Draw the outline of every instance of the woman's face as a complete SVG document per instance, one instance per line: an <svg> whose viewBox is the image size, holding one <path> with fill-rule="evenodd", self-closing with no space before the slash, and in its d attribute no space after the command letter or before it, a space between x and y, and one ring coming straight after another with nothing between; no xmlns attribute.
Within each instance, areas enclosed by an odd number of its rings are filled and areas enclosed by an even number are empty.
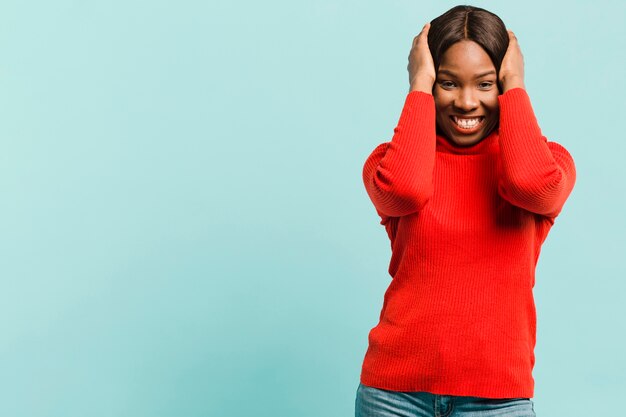
<svg viewBox="0 0 626 417"><path fill-rule="evenodd" d="M456 43L449 47L443 55L439 66L433 91L436 108L436 118L437 124L444 135L455 144L461 146L469 146L479 142L491 133L497 124L499 119L498 91L496 70L488 54L476 42L464 40Z"/></svg>

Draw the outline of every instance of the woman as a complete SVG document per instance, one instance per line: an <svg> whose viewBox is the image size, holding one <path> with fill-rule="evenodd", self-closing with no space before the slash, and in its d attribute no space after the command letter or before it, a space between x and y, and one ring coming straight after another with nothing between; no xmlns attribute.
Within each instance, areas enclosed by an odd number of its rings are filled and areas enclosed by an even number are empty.
<svg viewBox="0 0 626 417"><path fill-rule="evenodd" d="M457 6L427 24L414 40L408 61L410 88L391 141L376 146L363 167L363 182L391 241L392 253L389 269L392 280L385 294L379 322L370 332L355 403L356 417L417 416L513 416L517 417L536 416L533 407L536 315L533 294L535 269L541 246L574 186L576 174L573 159L564 147L543 137L524 86L523 58L516 38L496 15L473 6Z"/></svg>

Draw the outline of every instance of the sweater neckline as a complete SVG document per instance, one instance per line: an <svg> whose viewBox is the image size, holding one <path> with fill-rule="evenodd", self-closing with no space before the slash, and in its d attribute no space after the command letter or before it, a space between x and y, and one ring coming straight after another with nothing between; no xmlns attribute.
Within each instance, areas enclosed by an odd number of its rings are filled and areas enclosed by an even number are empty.
<svg viewBox="0 0 626 417"><path fill-rule="evenodd" d="M446 153L462 155L472 155L489 153L494 150L498 142L498 129L494 129L489 135L476 144L470 146L462 147L454 144L439 133L436 134L436 151Z"/></svg>

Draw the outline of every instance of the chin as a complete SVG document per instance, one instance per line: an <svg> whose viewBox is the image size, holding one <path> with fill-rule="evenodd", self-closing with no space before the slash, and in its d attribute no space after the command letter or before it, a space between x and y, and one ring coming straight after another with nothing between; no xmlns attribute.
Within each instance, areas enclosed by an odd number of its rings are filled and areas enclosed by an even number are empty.
<svg viewBox="0 0 626 417"><path fill-rule="evenodd" d="M460 140L452 139L452 142L458 146L463 147L468 147L476 144L483 140L485 138L480 138L478 139L466 139Z"/></svg>
<svg viewBox="0 0 626 417"><path fill-rule="evenodd" d="M449 141L458 146L471 146L479 142L488 136L482 132L476 132L478 133L473 135L461 136L457 135L450 132L445 132L445 136L447 137Z"/></svg>

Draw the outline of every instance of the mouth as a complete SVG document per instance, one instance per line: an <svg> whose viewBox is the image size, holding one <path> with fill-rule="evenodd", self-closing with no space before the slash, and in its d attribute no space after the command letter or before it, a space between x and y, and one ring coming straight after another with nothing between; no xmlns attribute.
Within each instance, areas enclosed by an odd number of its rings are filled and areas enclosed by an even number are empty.
<svg viewBox="0 0 626 417"><path fill-rule="evenodd" d="M465 117L461 117L453 115L450 118L451 124L458 133L465 134L472 134L477 132L482 129L485 121L485 116Z"/></svg>

